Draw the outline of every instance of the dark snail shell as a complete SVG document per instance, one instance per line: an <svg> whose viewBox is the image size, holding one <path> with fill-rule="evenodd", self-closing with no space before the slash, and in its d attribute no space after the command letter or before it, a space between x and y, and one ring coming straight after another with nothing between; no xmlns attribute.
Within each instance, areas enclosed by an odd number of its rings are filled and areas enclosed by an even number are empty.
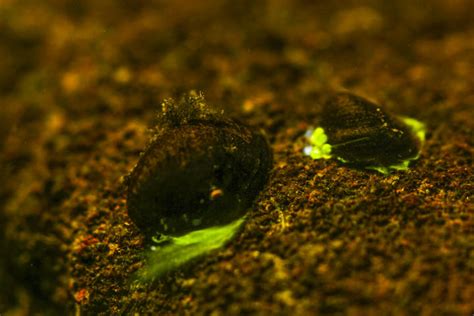
<svg viewBox="0 0 474 316"><path fill-rule="evenodd" d="M347 162L367 166L389 166L417 156L419 152L420 142L411 131L408 126L398 118L386 112L379 106L361 97L346 93L337 93L326 101L321 116L321 125L324 129L328 138L328 142L332 147L332 153Z"/></svg>
<svg viewBox="0 0 474 316"><path fill-rule="evenodd" d="M159 116L157 134L141 157L128 178L128 190L127 203L129 216L142 231L152 234L157 232L169 235L180 235L197 229L226 224L242 216L251 205L256 196L266 183L272 164L272 153L267 141L261 133L235 120L230 119L209 110L202 96L192 93L187 95L178 103L167 99L163 104L163 109Z"/></svg>

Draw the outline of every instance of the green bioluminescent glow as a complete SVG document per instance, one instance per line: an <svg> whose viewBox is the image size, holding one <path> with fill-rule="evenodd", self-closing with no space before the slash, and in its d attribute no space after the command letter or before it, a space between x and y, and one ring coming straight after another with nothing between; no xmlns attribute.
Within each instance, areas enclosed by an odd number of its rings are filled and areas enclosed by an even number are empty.
<svg viewBox="0 0 474 316"><path fill-rule="evenodd" d="M146 266L138 272L138 278L142 281L146 281L156 279L171 271L175 270L191 260L221 247L235 235L246 219L243 217L223 226L216 226L194 231L178 237L167 236L160 238L161 242L154 240L159 243L146 254L147 260Z"/></svg>
<svg viewBox="0 0 474 316"><path fill-rule="evenodd" d="M328 138L324 131L320 126L313 131L310 130L307 135L312 146L305 147L305 154L309 155L313 159L329 159L333 156L330 155L331 151L331 145L327 143Z"/></svg>
<svg viewBox="0 0 474 316"><path fill-rule="evenodd" d="M400 118L411 130L417 137L421 143L423 146L423 144L425 140L426 132L426 128L425 124L415 119L407 117L400 117Z"/></svg>
<svg viewBox="0 0 474 316"><path fill-rule="evenodd" d="M313 159L326 159L335 158L346 164L350 162L340 157L331 154L332 146L327 143L328 139L327 135L322 127L318 127L314 130L310 129L305 135L310 144L304 148L304 154L309 156ZM405 123L420 142L420 149L423 145L425 140L426 132L425 124L415 119L407 117L399 117ZM419 151L416 155L408 159L401 161L400 163L388 166L365 166L366 169L374 170L386 175L395 170L408 170L410 162L419 158Z"/></svg>

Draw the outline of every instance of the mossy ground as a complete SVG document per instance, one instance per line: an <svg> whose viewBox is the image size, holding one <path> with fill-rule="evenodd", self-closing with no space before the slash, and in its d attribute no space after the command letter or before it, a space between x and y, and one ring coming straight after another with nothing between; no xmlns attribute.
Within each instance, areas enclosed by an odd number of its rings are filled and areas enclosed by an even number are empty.
<svg viewBox="0 0 474 316"><path fill-rule="evenodd" d="M0 164L1 185L0 240L0 313L57 313L78 311L84 314L144 313L229 315L234 314L403 314L470 315L474 310L473 158L474 148L474 53L474 3L468 0L384 1L187 1L158 2L140 1L9 1L0 2ZM274 151L275 162L270 181L257 200L240 234L226 247L157 283L133 284L131 277L144 263L142 235L128 218L121 177L129 172L147 141L147 130L162 99L193 89L204 91L208 103L266 131ZM427 123L426 143L420 157L409 170L384 176L374 171L353 169L334 160L312 160L302 154L304 133L316 120L327 91L345 89L372 99L394 112Z"/></svg>

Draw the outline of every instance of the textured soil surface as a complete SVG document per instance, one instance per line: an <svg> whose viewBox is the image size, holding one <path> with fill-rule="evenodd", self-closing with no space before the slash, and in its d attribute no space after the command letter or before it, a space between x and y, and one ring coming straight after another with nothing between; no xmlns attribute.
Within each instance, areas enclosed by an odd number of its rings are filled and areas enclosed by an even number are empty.
<svg viewBox="0 0 474 316"><path fill-rule="evenodd" d="M241 314L470 315L474 312L474 178L472 170L474 151L474 2L469 0L331 1L186 1L66 1L0 0L0 249L0 315L59 314L144 314L237 315ZM259 194L240 233L226 246L157 281L143 284L133 282L133 274L144 265L145 237L128 218L123 180L145 147L162 99L193 90L202 91L211 106L265 131L274 153L274 165L267 186ZM408 171L386 175L345 165L335 160L312 160L302 154L305 130L317 124L322 102L334 91L345 90L370 99L394 113L415 118L427 124L427 139L420 157Z"/></svg>

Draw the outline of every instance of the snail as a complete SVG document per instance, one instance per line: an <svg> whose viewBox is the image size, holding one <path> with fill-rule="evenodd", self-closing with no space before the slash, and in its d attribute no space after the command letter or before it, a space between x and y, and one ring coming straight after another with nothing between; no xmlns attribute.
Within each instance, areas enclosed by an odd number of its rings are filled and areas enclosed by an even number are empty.
<svg viewBox="0 0 474 316"><path fill-rule="evenodd" d="M158 233L174 237L210 227L229 224L243 216L267 181L269 172L272 166L272 152L266 139L261 132L238 121L211 110L207 105L202 95L192 91L184 96L177 102L169 98L163 102L154 136L127 178L127 204L129 217L147 236Z"/></svg>
<svg viewBox="0 0 474 316"><path fill-rule="evenodd" d="M418 158L425 135L424 124L412 118L398 117L387 112L378 105L358 96L348 93L337 93L329 98L323 106L321 114L320 127L309 131L306 135L311 144L304 149L305 154L310 156L314 159L328 158L335 157L343 162L361 166L369 169L373 169L386 174L393 170L406 170L410 162Z"/></svg>

